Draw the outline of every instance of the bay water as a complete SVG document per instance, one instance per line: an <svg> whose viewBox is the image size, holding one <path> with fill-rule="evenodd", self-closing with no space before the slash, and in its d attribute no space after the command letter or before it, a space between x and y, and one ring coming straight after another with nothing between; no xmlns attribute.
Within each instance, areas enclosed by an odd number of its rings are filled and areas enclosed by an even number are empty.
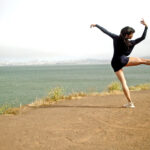
<svg viewBox="0 0 150 150"><path fill-rule="evenodd" d="M73 92L101 92L106 89L109 84L114 81L118 81L118 80L109 64L97 64L92 65L58 65L24 66L0 66L0 104L8 103L23 104L28 104L32 102L36 99L42 98L47 96L50 90L56 87L62 87L64 90L64 94L67 95ZM150 67L145 65L139 65L141 66L129 67L124 67L124 71L127 82L129 86L134 85L146 83L150 83Z"/></svg>

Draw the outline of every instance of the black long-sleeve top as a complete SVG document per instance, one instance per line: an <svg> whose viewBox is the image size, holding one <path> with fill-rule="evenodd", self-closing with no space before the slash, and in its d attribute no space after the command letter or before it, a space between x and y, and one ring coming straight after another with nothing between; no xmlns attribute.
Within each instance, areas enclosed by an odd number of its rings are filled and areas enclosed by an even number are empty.
<svg viewBox="0 0 150 150"><path fill-rule="evenodd" d="M148 27L145 26L144 32L143 33L141 37L134 40L130 40L129 43L130 41L130 45L128 46L122 41L124 40L121 40L120 36L117 35L108 31L104 28L97 24L96 25L97 29L98 28L103 32L109 36L113 39L114 52L113 59L117 59L119 57L123 55L127 56L130 55L130 54L132 51L135 45L139 43L140 42L145 39Z"/></svg>

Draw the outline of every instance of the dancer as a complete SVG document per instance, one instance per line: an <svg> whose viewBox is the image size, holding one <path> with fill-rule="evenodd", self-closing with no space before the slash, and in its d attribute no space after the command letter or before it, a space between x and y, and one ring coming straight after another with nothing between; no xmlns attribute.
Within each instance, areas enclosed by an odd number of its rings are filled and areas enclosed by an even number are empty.
<svg viewBox="0 0 150 150"><path fill-rule="evenodd" d="M141 37L134 40L128 40L131 39L133 37L133 33L136 31L134 29L128 26L124 27L121 31L119 36L106 30L106 29L97 24L91 24L90 28L95 27L99 28L102 32L103 32L109 36L113 39L114 52L113 57L111 61L111 65L116 75L120 81L122 86L123 91L128 101L128 103L124 105L123 106L123 107L130 108L134 108L135 106L131 99L130 93L123 71L123 67L134 66L142 64L149 65L150 65L150 59L147 59L135 57L127 57L132 51L135 45L145 39L148 27L143 18L141 21L141 22L145 27L144 31Z"/></svg>

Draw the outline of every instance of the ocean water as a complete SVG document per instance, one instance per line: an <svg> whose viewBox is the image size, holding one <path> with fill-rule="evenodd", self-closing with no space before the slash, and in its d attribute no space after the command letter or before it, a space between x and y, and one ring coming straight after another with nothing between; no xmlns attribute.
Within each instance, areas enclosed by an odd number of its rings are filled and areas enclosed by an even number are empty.
<svg viewBox="0 0 150 150"><path fill-rule="evenodd" d="M0 104L8 103L25 104L29 104L37 98L41 98L47 96L49 91L54 88L58 86L64 88L65 95L69 94L69 93L82 91L85 92L90 92L95 91L100 92L104 90L110 83L117 80L117 79L110 65L108 64L101 64L96 65L66 65L32 66L8 66L0 67ZM129 86L144 83L150 83L150 66L142 65L140 66L124 68L124 72Z"/></svg>

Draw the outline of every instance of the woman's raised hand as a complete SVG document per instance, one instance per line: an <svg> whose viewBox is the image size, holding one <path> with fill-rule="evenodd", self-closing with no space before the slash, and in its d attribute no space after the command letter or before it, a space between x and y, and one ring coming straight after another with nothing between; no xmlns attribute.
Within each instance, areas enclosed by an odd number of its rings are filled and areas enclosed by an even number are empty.
<svg viewBox="0 0 150 150"><path fill-rule="evenodd" d="M90 27L91 28L96 26L96 24L91 24Z"/></svg>
<svg viewBox="0 0 150 150"><path fill-rule="evenodd" d="M144 20L143 18L141 21L141 25L142 24L147 27L147 25Z"/></svg>

